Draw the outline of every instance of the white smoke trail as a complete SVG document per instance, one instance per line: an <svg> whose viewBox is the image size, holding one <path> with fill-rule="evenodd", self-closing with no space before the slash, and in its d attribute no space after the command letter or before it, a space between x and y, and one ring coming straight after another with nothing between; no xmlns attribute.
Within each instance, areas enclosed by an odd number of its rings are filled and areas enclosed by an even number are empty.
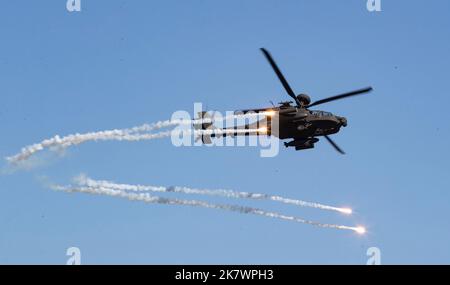
<svg viewBox="0 0 450 285"><path fill-rule="evenodd" d="M18 163L27 159L34 154L45 149L50 148L50 149L59 147L61 148L65 148L83 143L89 141L105 141L109 140L128 141L150 140L169 137L176 134L193 135L229 134L240 133L257 133L263 131L258 129L222 129L200 130L172 130L155 133L132 134L130 130L133 129L123 129L121 130L112 130L93 132L82 134L77 133L62 137L58 135L52 138L48 139L36 144L31 145L24 147L18 154L5 158L10 163Z"/></svg>
<svg viewBox="0 0 450 285"><path fill-rule="evenodd" d="M173 133L169 131L152 134L148 132L164 128L180 125L186 125L218 122L232 119L257 117L262 115L266 116L274 114L268 112L255 113L239 114L222 117L204 118L192 120L172 120L160 121L150 124L145 124L131 128L100 131L82 134L76 133L61 138L58 134L52 138L44 140L42 142L27 146L21 149L20 153L5 158L10 163L18 163L27 159L32 155L47 148L66 148L70 146L77 145L89 141L123 140L130 141L148 140L160 138L168 137ZM197 130L191 133L198 135L206 134L235 133L256 132L259 130L219 130ZM183 131L187 136L189 132L187 129ZM147 132L147 134L142 134L142 132Z"/></svg>
<svg viewBox="0 0 450 285"><path fill-rule="evenodd" d="M271 195L259 193L241 192L231 190L219 189L212 190L208 189L200 189L176 186L172 187L152 186L119 184L104 180L94 180L82 174L74 178L74 180L79 186L96 187L103 187L123 191L146 192L146 191L155 192L172 192L188 194L195 194L217 196L221 196L229 198L237 198L261 200L270 200L287 204L292 204L297 206L314 208L340 212L346 214L351 214L351 209L330 206L317 203L304 201L296 199L285 198L280 196Z"/></svg>
<svg viewBox="0 0 450 285"><path fill-rule="evenodd" d="M131 193L105 187L78 187L68 186L52 185L51 187L53 190L69 192L78 192L91 194L104 195L119 197L137 201L141 201L149 203L175 205L180 205L198 207L224 210L246 214L253 214L290 221L317 226L324 228L332 228L344 230L350 230L361 233L361 228L334 224L325 224L313 221L306 220L298 217L284 215L279 213L266 211L261 209L236 205L218 204L214 204L197 200L188 200L165 198L151 195L148 193Z"/></svg>

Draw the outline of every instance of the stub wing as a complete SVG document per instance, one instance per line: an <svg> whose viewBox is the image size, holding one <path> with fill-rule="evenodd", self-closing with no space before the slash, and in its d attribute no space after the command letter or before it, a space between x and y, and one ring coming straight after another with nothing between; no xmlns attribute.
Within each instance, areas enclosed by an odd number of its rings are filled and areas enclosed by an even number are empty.
<svg viewBox="0 0 450 285"><path fill-rule="evenodd" d="M257 109L252 109L238 110L233 113L236 115L251 113L257 113L268 112L272 112L273 110L273 108L261 108Z"/></svg>

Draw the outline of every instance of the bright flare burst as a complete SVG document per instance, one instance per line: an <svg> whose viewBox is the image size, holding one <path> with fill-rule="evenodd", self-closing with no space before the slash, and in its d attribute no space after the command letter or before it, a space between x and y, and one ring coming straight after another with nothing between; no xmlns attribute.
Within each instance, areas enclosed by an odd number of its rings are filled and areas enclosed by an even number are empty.
<svg viewBox="0 0 450 285"><path fill-rule="evenodd" d="M351 212L353 212L351 208L341 208L338 210L342 213L347 214L349 215L353 213Z"/></svg>
<svg viewBox="0 0 450 285"><path fill-rule="evenodd" d="M264 114L270 117L271 117L275 116L276 112L272 110L264 112Z"/></svg>
<svg viewBox="0 0 450 285"><path fill-rule="evenodd" d="M267 132L267 128L266 127L262 127L257 130L257 131L261 133L266 133Z"/></svg>
<svg viewBox="0 0 450 285"><path fill-rule="evenodd" d="M362 235L366 233L366 231L365 227L361 226L357 226L359 227L354 228L355 232L357 232L357 233Z"/></svg>

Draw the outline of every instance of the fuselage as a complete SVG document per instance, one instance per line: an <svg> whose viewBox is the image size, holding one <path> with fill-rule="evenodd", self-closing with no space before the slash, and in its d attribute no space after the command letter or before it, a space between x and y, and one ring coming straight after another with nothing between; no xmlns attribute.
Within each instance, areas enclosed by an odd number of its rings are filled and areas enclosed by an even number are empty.
<svg viewBox="0 0 450 285"><path fill-rule="evenodd" d="M217 137L251 135L269 135L277 137L282 140L287 139L293 139L294 146L298 147L306 142L310 142L313 138L337 133L342 126L346 127L347 123L346 118L335 115L329 112L317 110L310 110L305 108L288 105L282 105L278 107L255 109L236 111L235 114L243 114L254 113L265 114L266 119L249 124L237 126L232 128L225 128L230 129L241 130L235 133L221 134L211 134L210 137ZM241 132L247 128L250 132ZM319 139L313 139L316 141Z"/></svg>
<svg viewBox="0 0 450 285"><path fill-rule="evenodd" d="M346 126L347 122L346 118L334 115L332 113L318 110L310 110L303 108L299 108L292 106L288 106L286 107L279 107L275 109L276 115L274 119L278 120L278 133L274 130L271 134L280 138L281 139L286 139L290 138L295 139L304 139L312 137L335 134L339 131L342 126Z"/></svg>

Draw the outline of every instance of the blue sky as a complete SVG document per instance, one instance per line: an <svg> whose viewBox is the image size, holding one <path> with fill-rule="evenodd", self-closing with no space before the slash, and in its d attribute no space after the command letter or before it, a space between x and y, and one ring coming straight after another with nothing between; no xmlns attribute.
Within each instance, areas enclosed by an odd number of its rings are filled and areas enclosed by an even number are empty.
<svg viewBox="0 0 450 285"><path fill-rule="evenodd" d="M283 148L275 158L261 158L256 147L234 148L174 148L168 140L140 142L112 142L88 143L69 149L63 159L44 153L39 157L47 162L36 169L0 176L0 263L66 263L66 248L77 245L82 251L82 263L171 264L175 263L366 264L366 249L373 246L380 247L383 263L450 263L449 150L450 141L448 81L450 61L449 17L450 1L382 1L382 13L368 13L365 0L335 1L127 1L104 1L82 0L82 12L67 13L64 1L19 1L2 2L0 9L0 134L0 157L18 153L21 147L55 135L127 127L169 118L176 109L192 111L194 102L201 102L209 108L221 111L269 106L269 99L277 102L288 98L258 48L270 49L296 93L305 92L318 99L369 85L376 89L370 95L329 103L320 108L348 118L349 125L333 138L348 154L340 156L325 142L319 142L314 150L298 152ZM255 216L187 207L152 205L107 197L60 193L47 189L41 180L65 184L82 172L94 178L120 182L160 185L181 185L203 188L227 188L240 191L261 192L354 208L355 214L351 217L312 209L299 209L268 203L245 203L324 222L367 226L368 234L360 236L352 232L325 229ZM240 201L217 199L214 201L236 203Z"/></svg>

